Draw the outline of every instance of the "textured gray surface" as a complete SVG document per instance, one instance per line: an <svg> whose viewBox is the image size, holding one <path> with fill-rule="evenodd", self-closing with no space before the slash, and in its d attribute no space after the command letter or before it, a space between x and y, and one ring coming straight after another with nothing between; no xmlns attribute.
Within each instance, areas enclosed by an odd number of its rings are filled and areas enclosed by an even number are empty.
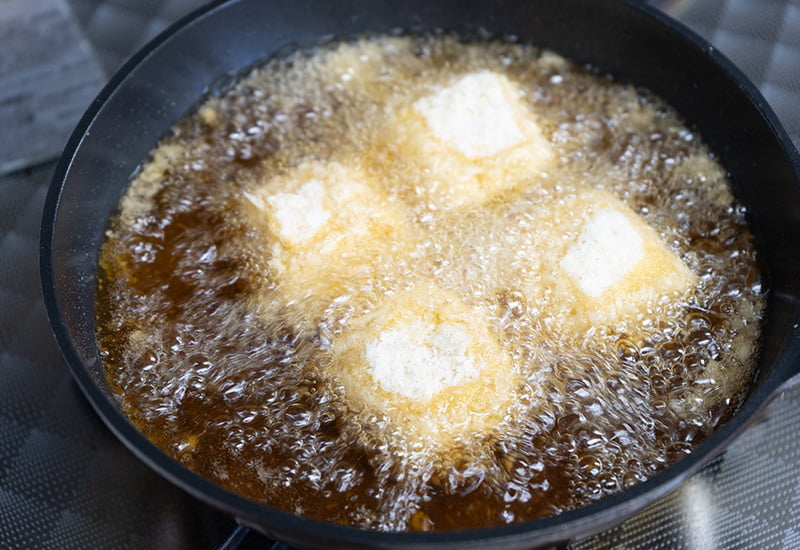
<svg viewBox="0 0 800 550"><path fill-rule="evenodd" d="M0 548L214 548L229 531L232 521L169 485L134 458L102 425L74 385L50 334L38 285L37 246L40 213L53 164L47 163L0 178L0 492ZM729 450L673 494L613 530L576 545L579 550L617 548L695 549L800 548L800 388L783 394ZM711 41L742 68L762 90L798 143L800 136L800 0L679 0L662 2L663 6ZM0 27L0 41L36 39L40 65L69 64L58 50L74 47L84 35L94 52L85 50L88 90L72 96L59 95L65 109L64 126L72 126L101 84L89 78L99 65L108 78L130 54L168 24L201 3L196 0L69 0L75 19L67 19L71 39L23 29L8 34ZM0 143L16 141L26 155L40 144L33 139L17 139L21 132L53 132L40 120L25 115L23 102L11 114L17 122L0 124ZM0 95L25 71L35 72L33 65L14 71L6 51L0 53ZM0 0L0 18L10 15L9 6L38 8L51 0ZM57 93L56 81L46 78L39 93ZM249 537L246 547L267 547L264 538ZM50 145L51 156L61 145ZM67 0L52 0L50 7Z"/></svg>
<svg viewBox="0 0 800 550"><path fill-rule="evenodd" d="M50 158L63 147L76 121L106 79L65 0L4 0L0 6L0 84L0 154L0 174Z"/></svg>
<svg viewBox="0 0 800 550"><path fill-rule="evenodd" d="M800 146L800 0L694 0L685 8L677 13L678 18L709 41L736 64L759 88L787 128L796 146Z"/></svg>
<svg viewBox="0 0 800 550"><path fill-rule="evenodd" d="M169 25L206 2L201 0L68 0L81 23L87 36L94 47L98 57L107 75L112 75L128 57Z"/></svg>

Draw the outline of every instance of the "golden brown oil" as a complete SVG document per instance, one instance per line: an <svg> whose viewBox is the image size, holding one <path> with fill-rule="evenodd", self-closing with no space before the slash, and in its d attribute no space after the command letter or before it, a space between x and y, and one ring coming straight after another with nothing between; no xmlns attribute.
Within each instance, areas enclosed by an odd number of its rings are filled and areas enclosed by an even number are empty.
<svg viewBox="0 0 800 550"><path fill-rule="evenodd" d="M128 417L150 440L195 472L241 495L304 516L380 530L442 530L507 524L564 512L629 487L686 455L734 411L752 374L763 299L744 209L732 199L725 176L701 140L667 105L649 94L615 82L535 48L499 42L465 44L449 36L375 38L335 45L270 61L178 123L133 181L102 248L98 297L98 341L108 376ZM299 330L306 320L302 304L284 303L269 276L269 252L242 216L242 193L307 158L347 162L376 172L390 194L404 170L381 172L373 147L394 112L451 75L485 69L506 73L517 84L560 159L556 167L477 208L444 214L410 203L409 224L422 236L407 262L387 257L386 275L369 288L346 289L314 328ZM374 308L383 293L402 288L420 277L430 277L486 312L524 379L503 423L494 432L438 450L402 447L385 418L355 414L326 370L328 336L345 330L352 314ZM547 233L537 225L537 213L548 203L590 187L610 190L643 217L700 279L685 301L657 303L634 321L570 338L558 330L560 310L526 297L515 278L530 246Z"/></svg>

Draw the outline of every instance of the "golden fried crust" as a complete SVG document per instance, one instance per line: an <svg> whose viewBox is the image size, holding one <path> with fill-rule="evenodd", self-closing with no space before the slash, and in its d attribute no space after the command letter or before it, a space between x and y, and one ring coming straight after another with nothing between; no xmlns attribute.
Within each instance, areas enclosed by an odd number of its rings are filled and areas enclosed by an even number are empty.
<svg viewBox="0 0 800 550"><path fill-rule="evenodd" d="M302 164L250 190L245 197L247 220L257 229L258 249L270 257L269 266L274 280L285 299L291 301L313 298L324 302L381 276L382 269L390 269L397 258L408 254L412 243L403 205L391 200L385 192L361 170L335 162L326 163L311 161Z"/></svg>
<svg viewBox="0 0 800 550"><path fill-rule="evenodd" d="M366 413L387 415L393 428L403 434L407 442L420 442L433 448L456 439L466 439L491 431L501 422L518 385L519 377L481 311L467 305L456 296L431 284L423 283L384 301L374 312L354 320L349 330L333 342L335 378L343 385L348 400L354 408ZM393 356L376 357L376 352L394 352Z"/></svg>
<svg viewBox="0 0 800 550"><path fill-rule="evenodd" d="M676 301L686 296L697 282L697 278L675 252L669 249L657 232L632 210L612 194L604 191L591 190L548 206L539 223L548 228L549 237L532 251L538 263L532 268L542 271L523 278L523 290L529 297L548 300L552 308L562 314L563 327L568 331L582 332L594 326L609 326L631 320L661 299ZM537 283L526 285L525 280Z"/></svg>
<svg viewBox="0 0 800 550"><path fill-rule="evenodd" d="M555 161L550 144L531 110L521 101L517 87L503 74L486 71L464 75L446 87L437 89L400 110L387 128L378 147L378 162L397 172L398 192L412 204L435 210L477 206L489 200L496 194L541 176Z"/></svg>

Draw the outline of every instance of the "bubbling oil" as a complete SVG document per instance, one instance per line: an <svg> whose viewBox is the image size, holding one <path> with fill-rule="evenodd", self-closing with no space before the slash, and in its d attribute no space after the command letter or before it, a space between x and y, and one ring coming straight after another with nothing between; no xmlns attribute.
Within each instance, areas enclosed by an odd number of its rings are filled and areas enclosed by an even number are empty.
<svg viewBox="0 0 800 550"><path fill-rule="evenodd" d="M733 199L724 173L698 135L657 97L570 63L549 51L502 41L466 43L453 36L429 35L409 37L373 37L327 45L271 60L178 122L133 180L102 246L97 300L99 345L109 381L129 419L155 444L195 472L243 496L302 516L378 530L441 530L503 525L561 513L630 487L691 452L735 410L752 375L764 302L744 208ZM375 174L390 192L408 171L381 171L373 147L394 112L453 75L488 69L512 77L560 159L551 170L479 206L452 213L412 203L408 221L422 236L409 259L385 258L384 275L366 286L346 287L309 330L305 304L283 301L260 236L242 219L242 193L306 159L345 160ZM522 377L515 400L497 430L432 452L426 445L403 446L401 432L377 411L353 411L341 389L330 377L329 339L346 330L353 316L375 309L385 293L398 292L420 277L431 279L484 310ZM525 295L516 276L530 246L547 236L536 215L548 202L571 196L587 188L608 189L644 218L699 278L696 288L680 303L658 301L638 318L576 336L560 331L560 312Z"/></svg>

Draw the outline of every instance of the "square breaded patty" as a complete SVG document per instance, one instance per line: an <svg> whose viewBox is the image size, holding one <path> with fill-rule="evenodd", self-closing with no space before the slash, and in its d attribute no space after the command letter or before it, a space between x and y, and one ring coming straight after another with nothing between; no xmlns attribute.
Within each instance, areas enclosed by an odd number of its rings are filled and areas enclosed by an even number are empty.
<svg viewBox="0 0 800 550"><path fill-rule="evenodd" d="M406 253L411 246L403 206L394 201L363 171L339 163L310 161L302 164L252 189L245 194L247 221L256 228L261 252L268 255L271 274L281 293L290 301L312 298L321 301L332 300L339 294L349 292L381 275L382 268L390 269L399 256Z"/></svg>
<svg viewBox="0 0 800 550"><path fill-rule="evenodd" d="M505 75L485 70L464 75L420 98L399 111L387 131L385 159L404 175L398 179L405 188L400 191L412 202L434 209L451 209L480 205L498 193L512 188L529 179L540 177L555 159L551 147L532 110L523 103L518 87Z"/></svg>
<svg viewBox="0 0 800 550"><path fill-rule="evenodd" d="M435 448L456 439L468 440L472 437L489 432L501 422L515 392L519 377L482 311L466 304L457 296L430 283L419 283L412 288L387 298L372 312L354 320L348 330L332 342L335 358L333 375L344 387L346 396L352 407L367 413L387 415L394 431L401 433L406 442L422 442L425 447Z"/></svg>
<svg viewBox="0 0 800 550"><path fill-rule="evenodd" d="M559 313L562 326L570 331L581 332L593 326L610 326L632 320L660 300L679 300L692 290L697 278L675 252L671 250L656 231L622 201L607 191L590 190L547 205L537 222L547 228L542 239L532 248L531 274L523 278L523 291L532 299L546 300L551 310ZM526 280L536 284L525 285Z"/></svg>

